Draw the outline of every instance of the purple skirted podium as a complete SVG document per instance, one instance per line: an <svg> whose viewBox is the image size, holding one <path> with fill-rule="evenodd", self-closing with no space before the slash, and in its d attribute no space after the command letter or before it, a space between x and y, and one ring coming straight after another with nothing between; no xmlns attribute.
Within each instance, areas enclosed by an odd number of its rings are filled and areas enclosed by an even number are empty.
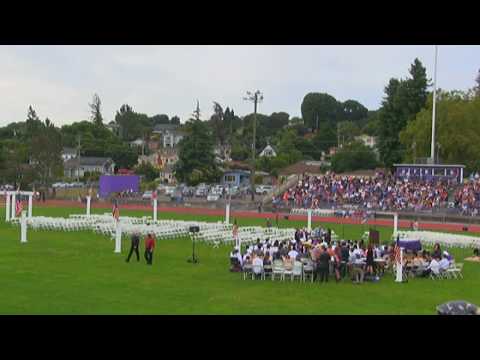
<svg viewBox="0 0 480 360"><path fill-rule="evenodd" d="M103 198L107 197L112 193L118 192L127 191L139 192L140 177L136 175L101 175L99 182L99 196Z"/></svg>
<svg viewBox="0 0 480 360"><path fill-rule="evenodd" d="M420 251L422 248L422 246L420 240L416 239L401 239L403 240L398 240L398 246L405 249L406 250L416 251Z"/></svg>

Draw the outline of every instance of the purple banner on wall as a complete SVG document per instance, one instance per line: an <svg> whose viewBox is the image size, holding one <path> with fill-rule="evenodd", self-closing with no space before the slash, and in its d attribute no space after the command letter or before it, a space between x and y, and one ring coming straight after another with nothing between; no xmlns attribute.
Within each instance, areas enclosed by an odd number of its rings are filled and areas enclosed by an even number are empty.
<svg viewBox="0 0 480 360"><path fill-rule="evenodd" d="M99 195L103 198L108 197L112 193L133 190L133 192L139 192L140 177L136 175L117 175L119 176L111 175L101 175L99 183Z"/></svg>

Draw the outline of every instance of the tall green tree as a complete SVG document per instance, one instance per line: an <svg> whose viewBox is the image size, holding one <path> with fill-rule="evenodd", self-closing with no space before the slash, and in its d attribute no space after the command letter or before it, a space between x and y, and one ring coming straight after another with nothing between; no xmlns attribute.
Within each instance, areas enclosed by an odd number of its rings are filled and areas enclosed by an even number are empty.
<svg viewBox="0 0 480 360"><path fill-rule="evenodd" d="M92 103L89 104L91 111L91 120L94 124L98 126L102 126L103 124L103 117L101 111L101 101L99 96L95 93L93 96Z"/></svg>
<svg viewBox="0 0 480 360"><path fill-rule="evenodd" d="M368 109L357 101L353 100L347 100L341 104L342 113L340 121L344 121L357 122L366 119L368 114Z"/></svg>
<svg viewBox="0 0 480 360"><path fill-rule="evenodd" d="M221 174L215 162L214 147L214 136L210 131L207 123L199 120L194 120L186 123L186 129L187 135L179 142L179 159L174 168L176 179L182 182L186 182L189 185L196 185L202 182L217 182Z"/></svg>
<svg viewBox="0 0 480 360"><path fill-rule="evenodd" d="M43 185L47 186L51 184L53 180L63 175L63 161L61 157L62 147L62 140L60 131L54 125L47 117L40 131L31 139L31 154L30 158L34 167L35 171L38 175L39 182Z"/></svg>
<svg viewBox="0 0 480 360"><path fill-rule="evenodd" d="M437 92L436 113L436 152L439 151L439 158L445 163L453 163L466 164L467 171L478 171L480 167L480 160L478 156L480 152L480 97L470 98L466 97L464 93L456 91L445 92L440 90ZM400 139L406 150L404 161L412 161L414 157L429 157L431 144L431 126L433 98L430 93L427 103L426 108L422 109L400 134Z"/></svg>
<svg viewBox="0 0 480 360"><path fill-rule="evenodd" d="M391 79L388 85L385 89L385 97L378 115L378 146L382 162L388 167L392 167L393 163L401 161L406 150L400 141L399 134L425 105L427 94L428 81L426 75L426 70L418 59L416 58L409 71L411 77L404 80Z"/></svg>
<svg viewBox="0 0 480 360"><path fill-rule="evenodd" d="M331 125L335 124L341 112L341 104L332 96L325 93L308 93L304 98L301 105L301 111L305 126L312 129L317 129L322 124L327 123Z"/></svg>

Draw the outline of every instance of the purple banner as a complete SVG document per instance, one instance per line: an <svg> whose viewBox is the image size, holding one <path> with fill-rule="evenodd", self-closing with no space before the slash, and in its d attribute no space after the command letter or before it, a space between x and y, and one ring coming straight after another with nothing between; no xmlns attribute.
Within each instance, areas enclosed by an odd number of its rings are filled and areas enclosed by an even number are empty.
<svg viewBox="0 0 480 360"><path fill-rule="evenodd" d="M139 192L140 177L136 175L121 175L117 176L111 175L101 175L99 183L99 195L103 198L108 197L112 193L127 191Z"/></svg>

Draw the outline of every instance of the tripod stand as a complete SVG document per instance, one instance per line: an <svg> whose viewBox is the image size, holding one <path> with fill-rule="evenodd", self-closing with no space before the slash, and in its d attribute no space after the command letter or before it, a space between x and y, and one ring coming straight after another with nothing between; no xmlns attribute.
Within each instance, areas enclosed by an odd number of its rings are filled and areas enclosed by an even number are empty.
<svg viewBox="0 0 480 360"><path fill-rule="evenodd" d="M187 260L187 262L196 264L197 262L198 264L199 260L195 255L195 248L196 232L191 232L190 235L192 238L192 257Z"/></svg>

